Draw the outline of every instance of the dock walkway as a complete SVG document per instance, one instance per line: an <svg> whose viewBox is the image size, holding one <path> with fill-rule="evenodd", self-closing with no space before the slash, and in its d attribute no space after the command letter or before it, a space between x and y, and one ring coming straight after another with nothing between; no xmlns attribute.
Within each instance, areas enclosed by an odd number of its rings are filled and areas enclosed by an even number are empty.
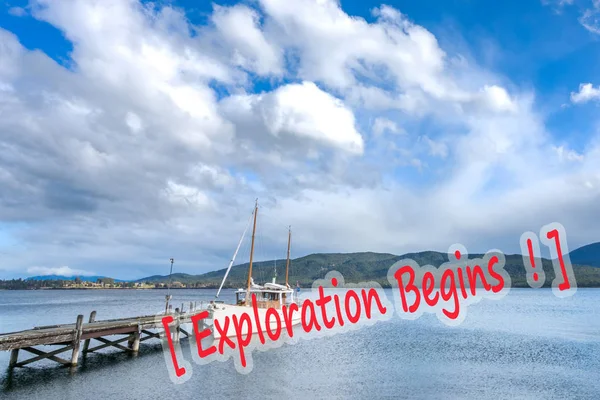
<svg viewBox="0 0 600 400"><path fill-rule="evenodd" d="M140 343L153 338L160 339L159 330L164 330L162 323L162 317L170 314L174 321L170 324L171 334L174 342L179 342L180 332L189 337L190 333L184 330L181 325L191 322L191 317L198 312L195 303L190 303L189 310L184 312L178 308L168 314L142 316L95 321L96 311L92 312L87 323L83 323L83 315L78 315L76 323L34 327L32 329L16 332L0 334L0 351L11 351L9 367L21 367L40 360L48 359L64 365L77 366L81 345L83 341L83 354L93 352L108 347L114 347L120 350L134 353L138 352ZM36 356L34 358L18 361L20 349ZM40 350L37 346L61 346L60 348L49 351ZM68 361L56 355L71 350L71 356ZM91 339L102 343L90 348ZM127 347L119 344L128 341ZM116 336L116 338L107 339Z"/></svg>

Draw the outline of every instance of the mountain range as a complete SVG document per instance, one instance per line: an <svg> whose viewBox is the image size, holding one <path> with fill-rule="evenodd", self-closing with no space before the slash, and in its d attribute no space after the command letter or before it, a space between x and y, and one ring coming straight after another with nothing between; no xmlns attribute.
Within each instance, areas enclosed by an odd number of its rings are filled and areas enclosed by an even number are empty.
<svg viewBox="0 0 600 400"><path fill-rule="evenodd" d="M376 281L384 287L390 286L387 280L387 271L397 261L408 258L415 260L420 266L428 264L438 267L448 260L447 254L434 251L424 251L422 252L397 255L386 253L363 252L357 253L317 253L294 259L290 263L289 281L293 286L297 282L304 287L308 286L331 270L338 270L347 282L357 282ZM600 287L600 242L584 246L571 252L570 256L578 286L583 287L587 286ZM283 282L285 278L285 259L253 262L253 276L257 283L268 281L277 273L277 282ZM222 281L226 268L197 275L182 273L173 273L170 281L188 284L196 284L206 287L217 287ZM505 268L510 275L513 287L527 287L526 274L521 254L506 255ZM225 287L243 287L247 281L248 263L232 266ZM128 282L167 283L169 279L168 275L155 275L130 281ZM546 286L550 286L555 274L551 260L543 259L543 267L546 274ZM38 276L27 279L34 280L48 280L52 279L73 280L76 277L52 276ZM99 276L89 277L80 276L81 280L93 281L104 278ZM469 258L481 258L483 254L472 254ZM119 283L128 281L114 279Z"/></svg>
<svg viewBox="0 0 600 400"><path fill-rule="evenodd" d="M570 259L573 264L594 266L595 267L600 267L600 242L590 244L579 248L576 250L570 253Z"/></svg>

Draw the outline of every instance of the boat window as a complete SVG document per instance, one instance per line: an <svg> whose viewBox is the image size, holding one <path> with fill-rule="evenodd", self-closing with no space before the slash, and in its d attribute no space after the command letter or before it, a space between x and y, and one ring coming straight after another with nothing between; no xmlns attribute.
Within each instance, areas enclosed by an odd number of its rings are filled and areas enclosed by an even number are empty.
<svg viewBox="0 0 600 400"><path fill-rule="evenodd" d="M238 292L240 293L236 293L236 303L239 304L245 302L246 293L244 292Z"/></svg>

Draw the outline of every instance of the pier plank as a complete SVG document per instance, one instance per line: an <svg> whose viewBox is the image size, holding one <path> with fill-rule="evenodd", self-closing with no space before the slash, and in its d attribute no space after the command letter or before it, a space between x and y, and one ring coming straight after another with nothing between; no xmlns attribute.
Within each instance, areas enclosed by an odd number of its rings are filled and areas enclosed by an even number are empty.
<svg viewBox="0 0 600 400"><path fill-rule="evenodd" d="M83 354L111 346L127 352L138 352L140 343L153 338L161 339L159 333L151 331L163 329L161 315L147 315L96 321L96 311L92 311L88 323L83 323L83 315L79 315L76 323L70 323L41 326L21 331L0 334L0 351L11 351L9 367L20 367L40 360L47 359L66 365L77 365L81 345L83 340ZM191 317L196 309L195 304L190 303L190 308L186 313L177 308L175 313L170 313L174 318L175 325L173 333L177 342L181 331L189 338L190 333L182 328L183 324L191 323ZM18 361L19 349L32 353L38 356L20 362ZM46 346L44 345L63 346L59 349L48 352L37 349L34 346ZM70 361L55 356L67 350L73 350ZM103 343L103 344L90 349L90 339L95 339ZM114 335L127 335L126 337L115 340L110 340L106 338ZM127 348L119 343L129 340Z"/></svg>

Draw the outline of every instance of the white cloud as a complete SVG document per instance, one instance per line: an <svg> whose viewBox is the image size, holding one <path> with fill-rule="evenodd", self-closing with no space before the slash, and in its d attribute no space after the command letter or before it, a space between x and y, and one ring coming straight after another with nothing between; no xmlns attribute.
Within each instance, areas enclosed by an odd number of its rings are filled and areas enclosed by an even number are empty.
<svg viewBox="0 0 600 400"><path fill-rule="evenodd" d="M583 161L585 157L581 154L580 154L573 150L567 149L563 146L557 146L559 147L554 147L554 148L558 155L559 160L562 161Z"/></svg>
<svg viewBox="0 0 600 400"><path fill-rule="evenodd" d="M69 277L76 276L91 276L96 274L93 272L82 270L77 269L73 269L67 266L55 267L43 267L35 266L27 269L27 273L31 275L57 275Z"/></svg>
<svg viewBox="0 0 600 400"><path fill-rule="evenodd" d="M236 184L235 178L234 178L226 171L222 167L211 165L207 165L200 163L199 164L192 166L188 172L187 175L191 180L205 187L218 188L223 188L221 189L229 188Z"/></svg>
<svg viewBox="0 0 600 400"><path fill-rule="evenodd" d="M280 87L273 92L255 95L239 95L228 98L223 102L223 112L239 126L250 126L254 128L253 134L257 136L261 131L271 134L270 140L276 140L287 135L316 141L333 146L349 153L362 154L364 146L363 140L355 125L355 119L352 111L344 105L342 101L322 90L313 83L305 81L300 84L290 84Z"/></svg>
<svg viewBox="0 0 600 400"><path fill-rule="evenodd" d="M450 67L446 54L440 47L434 35L422 27L413 23L404 15L391 7L385 5L372 10L377 22L368 24L364 19L347 15L336 0L299 0L288 2L277 0L261 0L260 3L271 23L270 31L280 46L291 49L298 57L298 74L303 79L322 83L352 99L364 107L391 107L417 114L436 111L429 100L472 104L480 101L479 91L488 89L471 78L471 87L462 87L452 80L447 72ZM363 86L361 77L372 79L380 86ZM488 97L483 99L482 107L488 105ZM496 108L498 103L491 101L491 107ZM507 102L503 98L500 106L505 106ZM391 87L384 91L381 86Z"/></svg>
<svg viewBox="0 0 600 400"><path fill-rule="evenodd" d="M489 107L494 110L502 112L503 111L516 111L516 104L513 102L505 89L496 85L490 85L492 86L485 85L482 90L483 97L484 101L488 103Z"/></svg>
<svg viewBox="0 0 600 400"><path fill-rule="evenodd" d="M170 202L202 208L209 206L211 203L209 197L204 193L194 187L174 182L170 180L167 183L167 187L164 192Z"/></svg>
<svg viewBox="0 0 600 400"><path fill-rule="evenodd" d="M579 20L579 21L586 29L592 33L596 34L600 34L600 0L593 0L591 8L585 10Z"/></svg>
<svg viewBox="0 0 600 400"><path fill-rule="evenodd" d="M377 117L374 121L372 128L373 133L378 136L383 134L384 132L388 131L395 134L404 133L404 131L398 127L395 122L383 117Z"/></svg>
<svg viewBox="0 0 600 400"><path fill-rule="evenodd" d="M600 0L590 0L592 2L586 1L586 5L578 20L581 25L587 30L593 34L600 34ZM557 7L556 12L559 14L564 6L569 6L574 4L574 0L560 0L556 1L542 0L542 4L547 5L552 5Z"/></svg>
<svg viewBox="0 0 600 400"><path fill-rule="evenodd" d="M584 84L580 84L578 92L571 92L571 101L576 104L581 103L585 103L594 100L600 100L600 86L595 89L591 83L586 83Z"/></svg>
<svg viewBox="0 0 600 400"><path fill-rule="evenodd" d="M287 225L294 225L294 256L320 251L383 251L397 253L433 248L445 250L454 241L482 251L492 247L516 251L520 233L558 219L569 230L569 244L590 242L597 233L600 193L600 145L593 141L576 153L569 142L557 143L547 131L532 94L472 62L448 56L432 32L410 21L402 12L385 5L375 10L373 22L346 14L334 0L265 0L232 7L215 7L206 26L192 26L181 9L143 5L135 0L39 0L32 2L32 15L58 28L74 46L68 70L38 50L29 52L12 33L0 29L0 167L0 216L16 246L3 246L5 269L16 275L31 265L85 265L104 275L127 278L166 272L170 256L176 257L176 269L194 274L226 266L257 196L262 204L259 226L264 258L285 257ZM367 143L360 132L371 131Z"/></svg>
<svg viewBox="0 0 600 400"><path fill-rule="evenodd" d="M133 133L138 133L143 129L143 125L141 120L139 116L136 114L132 112L128 112L126 116L126 123Z"/></svg>
<svg viewBox="0 0 600 400"><path fill-rule="evenodd" d="M261 75L278 75L283 72L282 65L283 58L281 49L268 42L259 26L259 16L257 12L244 5L238 5L231 7L216 6L212 16L212 20L225 41L226 47L230 49L233 63Z"/></svg>

